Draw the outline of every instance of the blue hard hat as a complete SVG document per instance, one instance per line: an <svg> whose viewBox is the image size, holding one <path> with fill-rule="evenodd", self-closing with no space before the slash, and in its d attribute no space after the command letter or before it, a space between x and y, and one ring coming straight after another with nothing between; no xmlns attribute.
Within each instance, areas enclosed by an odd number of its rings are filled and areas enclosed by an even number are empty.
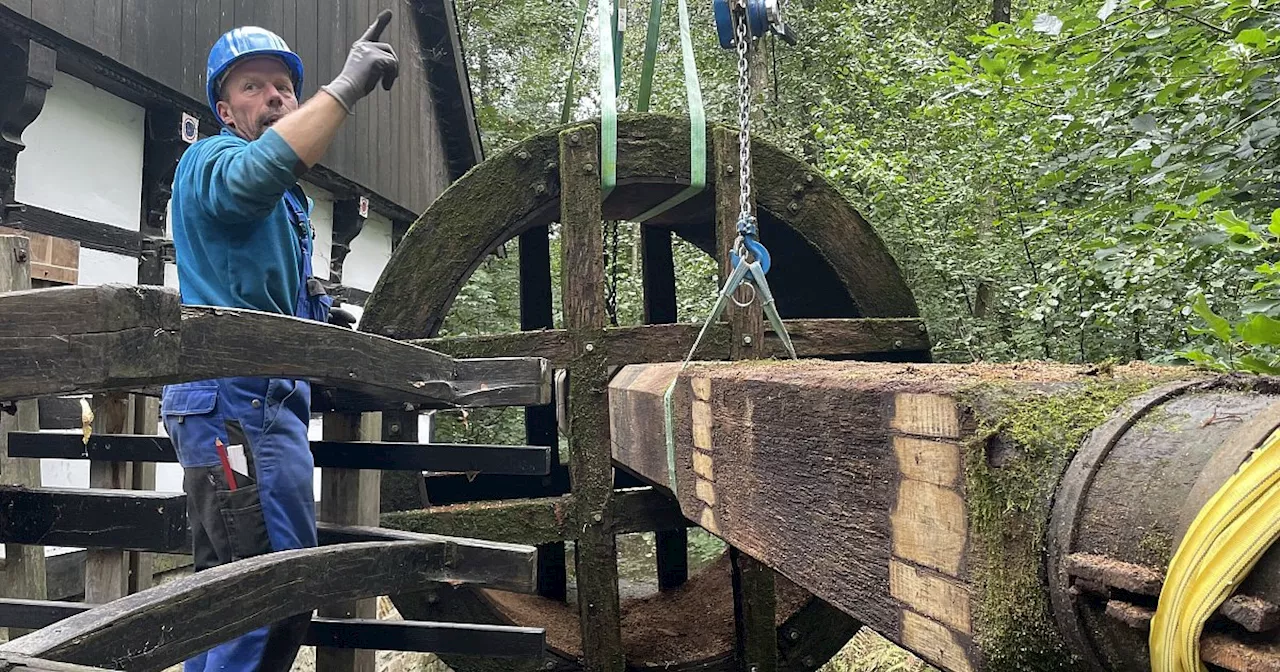
<svg viewBox="0 0 1280 672"><path fill-rule="evenodd" d="M220 37L210 50L207 65L207 94L210 108L217 117L216 103L218 99L219 80L233 64L248 56L273 55L281 58L290 71L294 82L295 96L300 95L303 81L304 68L300 57L292 51L284 40L273 32L259 27L247 26L232 29Z"/></svg>

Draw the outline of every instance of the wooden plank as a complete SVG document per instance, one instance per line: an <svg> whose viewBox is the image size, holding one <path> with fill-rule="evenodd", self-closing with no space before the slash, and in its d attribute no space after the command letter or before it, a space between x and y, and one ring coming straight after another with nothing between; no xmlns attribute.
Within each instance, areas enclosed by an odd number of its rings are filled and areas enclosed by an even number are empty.
<svg viewBox="0 0 1280 672"><path fill-rule="evenodd" d="M64 620L55 628L44 629L0 646L0 655L15 653L74 663L109 660L124 669L164 669L214 645L273 622L334 602L422 589L424 582L472 581L479 572L491 572L495 560L527 567L527 581L532 584L533 548L441 538L432 541L355 543L266 554L181 577L152 590L129 596ZM235 592L237 600L210 599ZM197 600L204 606L194 611L188 606Z"/></svg>
<svg viewBox="0 0 1280 672"><path fill-rule="evenodd" d="M758 672L774 672L777 668L778 654L776 630L776 591L773 571L749 555L731 547L732 575L735 621L735 651L742 669ZM712 138L714 157L716 248L722 278L727 278L733 271L730 255L738 234L736 228L740 218L739 179L739 138L725 127L713 129ZM730 324L729 357L734 360L761 358L765 352L765 332L761 300L753 298L749 305L730 302L724 314ZM715 510L714 481L699 477L694 488L710 491L713 497L701 496L711 512ZM709 433L708 417L704 442L705 456L713 460L714 449ZM704 399L695 401L695 410L709 409L709 403ZM753 199L748 202L754 213L755 204Z"/></svg>
<svg viewBox="0 0 1280 672"><path fill-rule="evenodd" d="M573 491L583 528L575 548L584 662L586 672L623 672L624 660L621 641L616 544L608 518L613 493L607 408L601 396L607 386L607 373L601 348L593 344L605 326L604 284L598 134L594 126L586 124L559 132L560 155L562 250L562 308L566 329L571 332L575 358L570 366L568 411L570 466Z"/></svg>
<svg viewBox="0 0 1280 672"><path fill-rule="evenodd" d="M0 413L0 484L38 487L42 484L39 460L17 459L10 457L8 447L10 432L15 430L34 431L39 429L39 409L35 400L18 401L14 414ZM47 596L46 564L43 547L6 543L3 572L0 576L0 591L6 596L21 598L42 599ZM2 235L0 239L0 292L30 289L29 240L22 236ZM25 633L10 629L7 635L11 638Z"/></svg>
<svg viewBox="0 0 1280 672"><path fill-rule="evenodd" d="M436 506L418 510L384 513L381 519L384 527L408 531L525 544L543 544L575 540L581 533L580 508L576 505L573 494L554 497ZM681 513L677 502L667 494L648 488L616 490L610 504L611 532L617 534L684 529L691 524Z"/></svg>
<svg viewBox="0 0 1280 672"><path fill-rule="evenodd" d="M103 285L59 288L10 293L0 296L0 310L15 318L0 325L0 398L13 399L239 375L306 378L367 394L460 406L540 404L550 402L550 375L543 360L532 358L461 360L393 340L322 323L258 311L179 305L176 291L162 287ZM179 337L176 317L183 328Z"/></svg>
<svg viewBox="0 0 1280 672"><path fill-rule="evenodd" d="M831 319L793 319L784 322L800 358L895 354L905 356L930 349L922 320L911 318L835 318ZM563 366L572 356L566 331L547 329L533 332L433 339L413 339L408 342L459 357L533 356L547 358L553 365ZM622 365L683 360L696 340L702 325L685 323L608 328L603 331L609 365ZM729 359L731 331L729 324L719 323L709 327L695 355L699 361ZM776 335L766 325L764 353L767 357L783 358L788 356Z"/></svg>
<svg viewBox="0 0 1280 672"><path fill-rule="evenodd" d="M379 472L372 470L339 469L326 468L321 470L321 496L318 508L318 520L344 525L378 526ZM361 415L329 413L323 416L323 434L325 439L335 441L351 441L371 438L381 438L381 415L374 413ZM316 668L318 672L372 672L376 669L374 651L319 647L316 652ZM377 618L377 600L364 599L321 606L319 616L343 618Z"/></svg>
<svg viewBox="0 0 1280 672"><path fill-rule="evenodd" d="M520 326L523 331L550 329L554 327L554 311L549 230L548 226L539 226L523 233L518 237ZM566 547L561 541L539 546L539 594L549 599L563 601L567 599L567 574ZM560 464L558 428L556 409L552 404L525 408L525 425L526 441L533 445L543 445L551 448L549 469ZM550 491L555 482L548 478L548 494L559 494Z"/></svg>
<svg viewBox="0 0 1280 672"><path fill-rule="evenodd" d="M409 651L476 655L487 657L514 657L541 656L545 649L545 631L539 628L416 621L389 621L353 619L312 618L303 645L344 649L360 649L374 651ZM0 626L40 629L99 606L91 603L42 600L0 599Z"/></svg>
<svg viewBox="0 0 1280 672"><path fill-rule="evenodd" d="M550 450L543 446L497 446L474 444L417 444L367 441L347 442L321 440L309 442L316 467L347 469L362 469L527 475L545 475L550 473ZM86 459L109 462L177 463L177 455L169 438L145 434L131 435L92 435L86 444L80 435L29 431L13 433L10 438L13 453L16 457L50 459Z"/></svg>
<svg viewBox="0 0 1280 672"><path fill-rule="evenodd" d="M6 543L163 552L182 552L189 547L185 496L180 493L101 489L0 486L0 510L24 512L22 516L0 516L0 539ZM118 569L119 576L108 576L107 588L122 591L114 582L118 577L120 586L124 586L124 569Z"/></svg>
<svg viewBox="0 0 1280 672"><path fill-rule="evenodd" d="M126 0L93 0L93 10L90 16L92 23L92 43L96 49L109 58L120 60L121 56L122 42L122 6ZM166 29L171 30L177 27L173 24L163 24ZM149 15L148 21L154 20Z"/></svg>
<svg viewBox="0 0 1280 672"><path fill-rule="evenodd" d="M643 318L646 324L674 323L678 321L678 308L672 245L672 232L668 229L641 225L641 260L644 303ZM659 590L664 591L672 590L684 584L688 577L688 545L687 530L682 529L657 532L655 536L655 551Z"/></svg>
<svg viewBox="0 0 1280 672"><path fill-rule="evenodd" d="M129 559L125 552L112 549L89 549L86 560L85 592L88 602L103 603L122 597L128 593ZM112 392L95 395L92 407L93 416L92 431L101 431L105 433L132 433L135 413L132 396L126 393ZM130 489L132 468L129 463L90 461L90 471L89 484L91 488L114 490Z"/></svg>

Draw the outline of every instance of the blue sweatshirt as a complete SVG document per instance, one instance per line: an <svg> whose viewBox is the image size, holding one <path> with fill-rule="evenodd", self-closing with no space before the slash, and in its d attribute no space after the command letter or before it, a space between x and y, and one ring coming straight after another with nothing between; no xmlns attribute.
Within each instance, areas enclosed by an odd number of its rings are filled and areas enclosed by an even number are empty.
<svg viewBox="0 0 1280 672"><path fill-rule="evenodd" d="M298 182L294 172L298 156L277 132L269 128L257 141L249 142L223 128L222 134L200 140L187 149L176 167L171 200L171 219L182 303L245 308L294 316L303 272L301 236L311 237L309 221L297 226L291 222L283 194Z"/></svg>

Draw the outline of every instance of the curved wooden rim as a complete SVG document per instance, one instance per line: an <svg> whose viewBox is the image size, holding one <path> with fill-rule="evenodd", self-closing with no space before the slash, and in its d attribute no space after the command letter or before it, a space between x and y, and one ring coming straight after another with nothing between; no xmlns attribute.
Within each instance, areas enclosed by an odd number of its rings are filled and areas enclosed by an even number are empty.
<svg viewBox="0 0 1280 672"><path fill-rule="evenodd" d="M559 132L584 122L544 130L474 168L448 188L416 222L394 252L364 308L360 329L400 339L434 337L456 295L487 254L525 230L559 218ZM863 317L912 317L919 311L896 263L877 234L846 199L819 172L766 141L754 139L755 195L760 209L797 233L829 263ZM653 191L637 199L635 186L688 184L688 120L663 114L624 115L619 119L618 188L604 207L606 219L625 219L662 200L670 189ZM708 156L708 175L718 168Z"/></svg>
<svg viewBox="0 0 1280 672"><path fill-rule="evenodd" d="M413 590L443 580L506 583L532 581L535 551L532 547L421 535L422 541L361 542L271 553L222 565L102 605L1 645L0 655L19 654L61 662L101 665L115 669L157 670L172 666L221 642L330 603ZM513 553L522 557L523 562L510 562Z"/></svg>

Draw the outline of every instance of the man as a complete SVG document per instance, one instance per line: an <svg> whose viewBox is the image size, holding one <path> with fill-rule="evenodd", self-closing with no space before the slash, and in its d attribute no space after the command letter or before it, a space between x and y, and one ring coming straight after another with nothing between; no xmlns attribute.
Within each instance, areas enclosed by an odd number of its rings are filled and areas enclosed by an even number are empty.
<svg viewBox="0 0 1280 672"><path fill-rule="evenodd" d="M389 91L398 73L398 60L391 45L377 41L392 16L388 9L353 44L342 73L299 107L304 70L300 59L279 36L258 27L241 27L224 34L209 52L207 90L210 107L224 126L219 135L199 141L187 149L176 168L171 203L171 219L182 303L253 309L325 322L331 302L311 272L312 233L306 198L296 180L320 160L342 123L379 82ZM196 571L264 553L316 546L313 463L309 448L310 388L306 381L258 378L226 378L166 386L162 400L162 416L183 468ZM309 621L309 612L243 636L186 661L186 672L289 670Z"/></svg>

